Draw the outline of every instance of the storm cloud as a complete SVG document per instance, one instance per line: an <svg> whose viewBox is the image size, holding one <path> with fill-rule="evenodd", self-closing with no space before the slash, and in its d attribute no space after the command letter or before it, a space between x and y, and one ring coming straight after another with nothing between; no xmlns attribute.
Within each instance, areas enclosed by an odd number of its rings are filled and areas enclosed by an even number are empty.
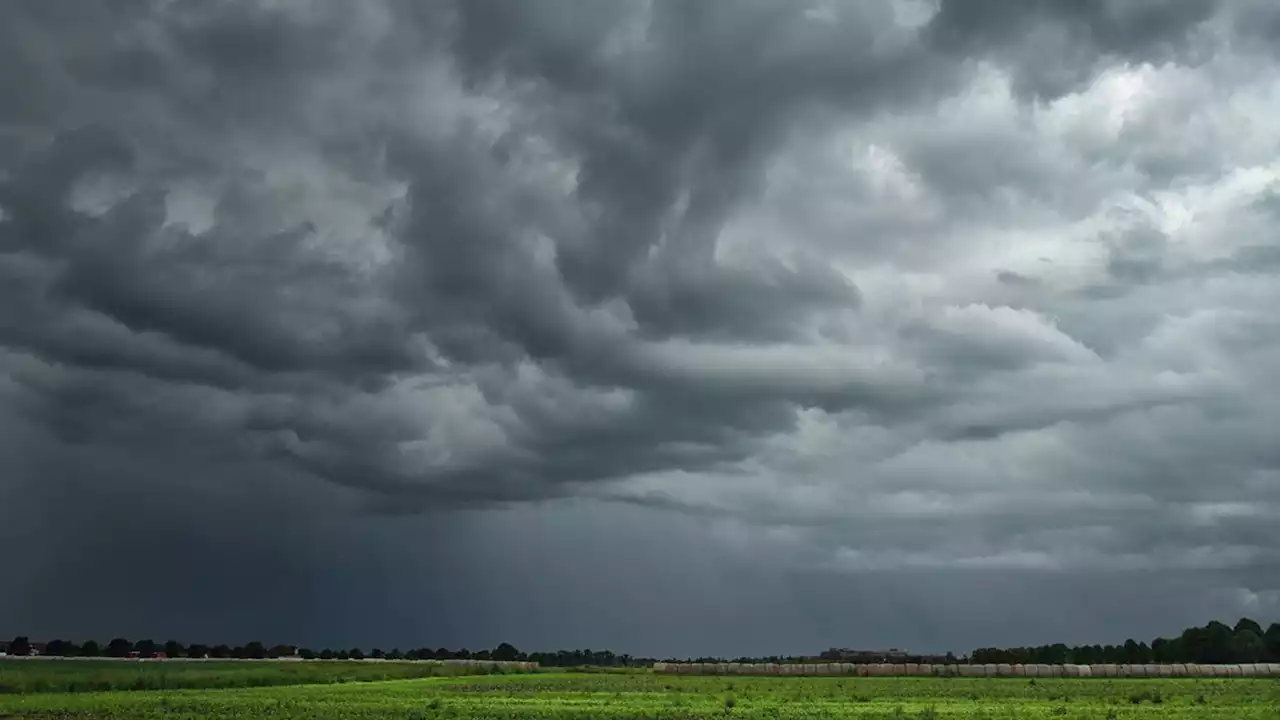
<svg viewBox="0 0 1280 720"><path fill-rule="evenodd" d="M817 651L829 645L906 645L928 651L1047 641L1116 642L1244 614L1280 620L1280 412L1269 391L1280 379L1280 187L1279 72L1270 39L1280 22L1270 3L1093 0L1079 3L944 0L688 2L658 1L18 1L0 6L0 557L10 588L0 599L10 634L146 634L231 642L253 637L315 644L592 646L655 654Z"/></svg>

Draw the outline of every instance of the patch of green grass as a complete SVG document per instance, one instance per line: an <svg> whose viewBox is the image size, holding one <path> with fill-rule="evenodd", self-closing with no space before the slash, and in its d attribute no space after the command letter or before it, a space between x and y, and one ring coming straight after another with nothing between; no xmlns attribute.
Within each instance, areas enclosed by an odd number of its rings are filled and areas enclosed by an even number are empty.
<svg viewBox="0 0 1280 720"><path fill-rule="evenodd" d="M848 718L915 720L1053 720L1274 720L1280 717L1280 681L1269 679L1040 679L1035 686L1019 680L906 678L733 678L730 692L724 678L659 676L644 672L591 674L562 672L516 675L232 689L11 695L0 698L0 717L105 719L262 718L412 718L416 720L604 720L612 718L631 720L841 720Z"/></svg>
<svg viewBox="0 0 1280 720"><path fill-rule="evenodd" d="M190 662L180 661L138 662L103 660L0 660L0 694L88 692L179 689L190 688L234 688L377 681L476 674L477 669L427 662L310 661L304 662L278 661L210 661Z"/></svg>

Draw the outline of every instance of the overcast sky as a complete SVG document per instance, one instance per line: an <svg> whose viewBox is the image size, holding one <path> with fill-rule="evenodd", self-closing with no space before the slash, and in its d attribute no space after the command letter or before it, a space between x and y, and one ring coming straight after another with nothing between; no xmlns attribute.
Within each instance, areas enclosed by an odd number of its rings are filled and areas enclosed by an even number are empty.
<svg viewBox="0 0 1280 720"><path fill-rule="evenodd" d="M456 0L14 0L0 9L0 635L288 642L312 645L590 647L653 655L811 653L833 645L965 652L980 645L1146 640L1214 619L1280 620L1280 153L1280 7L1270 0L864 0Z"/></svg>

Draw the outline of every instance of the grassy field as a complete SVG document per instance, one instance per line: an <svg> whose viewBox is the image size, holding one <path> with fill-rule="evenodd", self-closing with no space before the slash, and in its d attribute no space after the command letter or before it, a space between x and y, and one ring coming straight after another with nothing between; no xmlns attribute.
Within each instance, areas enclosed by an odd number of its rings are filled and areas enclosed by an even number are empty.
<svg viewBox="0 0 1280 720"><path fill-rule="evenodd" d="M0 696L0 718L298 718L503 719L540 718L547 719L670 718L678 720L893 718L1038 719L1206 718L1224 720L1273 720L1280 717L1280 681L1272 679L1056 680L908 678L779 678L671 677L638 672L629 674L578 674L556 673L257 688L86 693L52 693Z"/></svg>
<svg viewBox="0 0 1280 720"><path fill-rule="evenodd" d="M81 660L0 660L0 694L230 688L380 681L475 674L477 669L448 666L427 662L377 662L355 661L291 662L223 662L213 661L191 662L136 662Z"/></svg>

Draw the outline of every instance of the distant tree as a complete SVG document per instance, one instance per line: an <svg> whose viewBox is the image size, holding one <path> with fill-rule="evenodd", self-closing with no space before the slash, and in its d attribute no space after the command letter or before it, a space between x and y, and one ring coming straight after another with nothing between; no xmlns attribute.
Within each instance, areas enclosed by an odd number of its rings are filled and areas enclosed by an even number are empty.
<svg viewBox="0 0 1280 720"><path fill-rule="evenodd" d="M298 655L302 658L308 660L314 659L317 657L317 653L313 650L309 648L300 648L298 651Z"/></svg>
<svg viewBox="0 0 1280 720"><path fill-rule="evenodd" d="M473 655L473 659L483 661L488 661L492 659L490 651L486 650L480 650Z"/></svg>
<svg viewBox="0 0 1280 720"><path fill-rule="evenodd" d="M394 648L387 653L386 657L390 660L401 660L405 657L403 652L398 648Z"/></svg>
<svg viewBox="0 0 1280 720"><path fill-rule="evenodd" d="M144 639L135 643L134 650L138 653L140 657L147 658L154 657L160 646L152 640L148 639Z"/></svg>
<svg viewBox="0 0 1280 720"><path fill-rule="evenodd" d="M358 648L352 648L348 653L348 657L353 660L363 660L365 657L363 651Z"/></svg>
<svg viewBox="0 0 1280 720"><path fill-rule="evenodd" d="M1059 643L1049 646L1046 662L1052 664L1063 664L1067 662L1070 650L1064 643Z"/></svg>
<svg viewBox="0 0 1280 720"><path fill-rule="evenodd" d="M250 659L264 659L266 656L266 649L260 641L252 641L243 647L241 650L243 654L242 657Z"/></svg>
<svg viewBox="0 0 1280 720"><path fill-rule="evenodd" d="M1233 634L1238 634L1244 630L1249 630L1259 637L1264 636L1264 631L1260 624L1253 620L1246 617L1239 620L1235 625L1233 629Z"/></svg>
<svg viewBox="0 0 1280 720"><path fill-rule="evenodd" d="M45 655L60 657L72 656L71 649L72 645L67 641L60 639L55 639L47 642L44 652Z"/></svg>
<svg viewBox="0 0 1280 720"><path fill-rule="evenodd" d="M1264 643L1267 649L1268 657L1268 662L1280 663L1280 623L1272 623L1267 629L1263 636Z"/></svg>
<svg viewBox="0 0 1280 720"><path fill-rule="evenodd" d="M336 656L335 652L331 649L325 647L319 654L320 659L327 660L333 660Z"/></svg>
<svg viewBox="0 0 1280 720"><path fill-rule="evenodd" d="M1138 662L1145 664L1154 662L1150 646L1145 642L1140 642L1138 645Z"/></svg>
<svg viewBox="0 0 1280 720"><path fill-rule="evenodd" d="M1220 622L1214 621L1207 624L1204 629L1205 633L1205 647L1203 658L1199 662L1214 664L1229 663L1233 654L1234 634L1232 628Z"/></svg>
<svg viewBox="0 0 1280 720"><path fill-rule="evenodd" d="M341 660L347 660L351 659L350 651L343 649L338 651L337 650L336 659Z"/></svg>
<svg viewBox="0 0 1280 720"><path fill-rule="evenodd" d="M515 647L509 643L503 642L496 647L492 653L493 659L500 661L516 661L521 655L520 651Z"/></svg>
<svg viewBox="0 0 1280 720"><path fill-rule="evenodd" d="M186 656L193 658L203 658L213 656L211 647L201 644L191 644L186 650Z"/></svg>
<svg viewBox="0 0 1280 720"><path fill-rule="evenodd" d="M1233 662L1254 663L1264 661L1266 654L1266 647L1261 637L1252 630L1247 627L1238 631L1234 635L1232 645L1232 658Z"/></svg>
<svg viewBox="0 0 1280 720"><path fill-rule="evenodd" d="M441 647L436 650L433 658L442 660L455 659L455 654L447 648ZM430 659L430 654L424 657Z"/></svg>
<svg viewBox="0 0 1280 720"><path fill-rule="evenodd" d="M134 649L133 644L128 640L124 638L114 638L108 644L106 650L107 657L125 657Z"/></svg>
<svg viewBox="0 0 1280 720"><path fill-rule="evenodd" d="M1162 663L1171 662L1173 659L1167 656L1169 641L1163 638L1157 638L1152 641L1151 648L1153 658L1155 662Z"/></svg>
<svg viewBox="0 0 1280 720"><path fill-rule="evenodd" d="M1200 663L1208 662L1208 643L1207 634L1204 628L1194 627L1185 629L1179 637L1181 657L1183 662Z"/></svg>
<svg viewBox="0 0 1280 720"><path fill-rule="evenodd" d="M92 640L87 640L80 646L80 656L85 657L98 657L102 655L102 649L96 641Z"/></svg>
<svg viewBox="0 0 1280 720"><path fill-rule="evenodd" d="M219 644L210 649L210 657L222 659L233 657L233 649L225 644Z"/></svg>
<svg viewBox="0 0 1280 720"><path fill-rule="evenodd" d="M273 658L290 657L295 654L295 648L291 646L279 644L274 646L267 651L267 657Z"/></svg>
<svg viewBox="0 0 1280 720"><path fill-rule="evenodd" d="M377 659L385 659L385 652L381 648L375 647L370 651L370 657Z"/></svg>
<svg viewBox="0 0 1280 720"><path fill-rule="evenodd" d="M1125 641L1124 646L1124 658L1123 662L1127 664L1135 664L1140 662L1139 657L1138 643L1131 638Z"/></svg>
<svg viewBox="0 0 1280 720"><path fill-rule="evenodd" d="M9 644L8 652L12 655L18 656L23 655L29 655L31 648L30 642L28 636L16 636Z"/></svg>
<svg viewBox="0 0 1280 720"><path fill-rule="evenodd" d="M1078 648L1074 654L1077 659L1072 661L1081 664L1093 664L1103 662L1103 648L1099 645L1087 645Z"/></svg>
<svg viewBox="0 0 1280 720"><path fill-rule="evenodd" d="M166 641L163 648L166 655L171 658L176 658L186 656L186 648L179 642L173 639Z"/></svg>

